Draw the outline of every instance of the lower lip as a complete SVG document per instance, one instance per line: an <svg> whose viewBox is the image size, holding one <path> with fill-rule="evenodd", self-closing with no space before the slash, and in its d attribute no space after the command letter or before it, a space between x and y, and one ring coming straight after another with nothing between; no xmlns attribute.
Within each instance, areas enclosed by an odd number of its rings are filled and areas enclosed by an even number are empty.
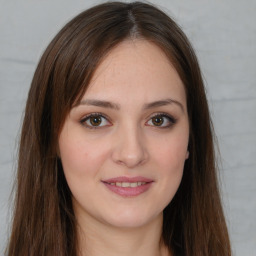
<svg viewBox="0 0 256 256"><path fill-rule="evenodd" d="M145 192L149 189L152 184L152 182L147 183L143 185L135 187L121 187L113 185L111 185L108 183L103 182L103 183L108 189L117 194L124 197L134 197L139 195Z"/></svg>

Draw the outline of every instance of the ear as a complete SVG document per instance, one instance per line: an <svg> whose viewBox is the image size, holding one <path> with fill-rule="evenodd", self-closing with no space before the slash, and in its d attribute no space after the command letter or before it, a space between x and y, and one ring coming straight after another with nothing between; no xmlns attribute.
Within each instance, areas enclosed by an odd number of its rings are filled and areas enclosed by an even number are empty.
<svg viewBox="0 0 256 256"><path fill-rule="evenodd" d="M186 159L190 158L189 157L189 151L187 151L186 154Z"/></svg>

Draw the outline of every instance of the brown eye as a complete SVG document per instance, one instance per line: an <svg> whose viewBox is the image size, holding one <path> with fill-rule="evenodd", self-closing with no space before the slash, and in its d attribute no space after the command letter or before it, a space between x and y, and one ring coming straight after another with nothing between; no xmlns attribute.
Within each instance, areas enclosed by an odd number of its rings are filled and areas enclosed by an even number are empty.
<svg viewBox="0 0 256 256"><path fill-rule="evenodd" d="M92 113L83 118L80 122L83 125L88 128L102 128L107 126L111 126L112 125L111 122L109 122L107 118L102 115L104 114L96 113Z"/></svg>
<svg viewBox="0 0 256 256"><path fill-rule="evenodd" d="M164 120L162 116L156 116L152 118L152 123L156 126L161 126L164 122Z"/></svg>
<svg viewBox="0 0 256 256"><path fill-rule="evenodd" d="M154 116L150 118L150 119L146 124L146 125L156 127L162 128L166 128L170 127L176 123L176 119L171 116L167 114L158 114Z"/></svg>
<svg viewBox="0 0 256 256"><path fill-rule="evenodd" d="M101 116L93 116L91 117L90 117L88 121L89 121L92 126L98 126L102 123L102 119Z"/></svg>

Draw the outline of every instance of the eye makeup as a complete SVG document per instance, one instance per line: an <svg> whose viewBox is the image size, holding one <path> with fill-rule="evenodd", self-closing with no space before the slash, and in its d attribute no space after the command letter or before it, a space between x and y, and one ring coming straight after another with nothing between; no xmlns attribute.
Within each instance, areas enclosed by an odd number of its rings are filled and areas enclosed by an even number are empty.
<svg viewBox="0 0 256 256"><path fill-rule="evenodd" d="M107 118L103 113L91 113L87 115L80 120L80 123L87 128L92 129L98 129L103 128L109 126L113 125L112 124L109 120L108 116Z"/></svg>
<svg viewBox="0 0 256 256"><path fill-rule="evenodd" d="M161 113L156 113L152 115L151 115L150 119L146 123L147 126L152 126L158 128L164 129L165 128L169 128L173 126L177 121L177 119L172 116L171 115L166 113L160 112Z"/></svg>
<svg viewBox="0 0 256 256"><path fill-rule="evenodd" d="M97 113L92 113L88 114L81 119L80 122L82 125L89 129L101 129L105 127L108 127L113 125L110 120L105 114L96 112ZM172 127L177 121L178 120L169 114L160 112L161 113L156 113L152 114L146 123L144 124L147 126L151 126L155 128L159 128L163 129Z"/></svg>

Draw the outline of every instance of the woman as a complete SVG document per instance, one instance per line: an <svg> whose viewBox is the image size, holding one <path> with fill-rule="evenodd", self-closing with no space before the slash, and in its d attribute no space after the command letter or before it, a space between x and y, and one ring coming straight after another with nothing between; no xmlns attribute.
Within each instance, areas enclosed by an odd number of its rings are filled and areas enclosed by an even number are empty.
<svg viewBox="0 0 256 256"><path fill-rule="evenodd" d="M61 30L46 49L35 72L28 98L21 137L18 169L16 202L11 236L6 255L162 255L197 255L231 255L229 240L218 189L214 154L213 133L202 79L196 56L186 37L174 21L161 11L151 5L138 2L130 3L111 2L96 6L78 15Z"/></svg>

